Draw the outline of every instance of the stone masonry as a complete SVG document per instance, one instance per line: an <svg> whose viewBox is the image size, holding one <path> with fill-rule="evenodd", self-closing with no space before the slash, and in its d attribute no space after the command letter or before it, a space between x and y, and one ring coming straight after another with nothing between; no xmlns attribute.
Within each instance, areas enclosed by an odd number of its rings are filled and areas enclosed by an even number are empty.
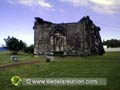
<svg viewBox="0 0 120 90"><path fill-rule="evenodd" d="M90 16L84 16L80 21L73 23L64 23L56 24L51 22L45 21L42 19L38 17L35 18L35 21L33 29L34 29L34 54L37 55L71 55L75 56L77 55L81 56L98 55L103 55L104 53L103 45L102 44L101 37L99 31L100 31L100 27L96 26L93 22L89 17Z"/></svg>

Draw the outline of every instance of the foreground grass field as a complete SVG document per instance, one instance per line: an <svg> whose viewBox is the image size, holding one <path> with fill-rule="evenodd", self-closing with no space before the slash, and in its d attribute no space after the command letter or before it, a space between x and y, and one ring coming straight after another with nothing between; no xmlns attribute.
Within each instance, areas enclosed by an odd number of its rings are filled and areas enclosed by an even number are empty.
<svg viewBox="0 0 120 90"><path fill-rule="evenodd" d="M49 63L45 62L45 58L44 56L38 57L32 57L32 55L28 54L20 54L19 57L20 61L17 63L21 62L37 60L38 60L42 61L40 63L28 65L18 66L8 68L4 68L0 69L0 90L120 90L120 53L107 53L103 55L105 56L92 56L84 58L82 57L55 57L55 61ZM24 86L16 87L11 84L10 80L12 76L16 76L17 75L23 78L107 78L107 85L105 86ZM15 63L10 61L10 56L9 52L0 52L0 65L12 63Z"/></svg>

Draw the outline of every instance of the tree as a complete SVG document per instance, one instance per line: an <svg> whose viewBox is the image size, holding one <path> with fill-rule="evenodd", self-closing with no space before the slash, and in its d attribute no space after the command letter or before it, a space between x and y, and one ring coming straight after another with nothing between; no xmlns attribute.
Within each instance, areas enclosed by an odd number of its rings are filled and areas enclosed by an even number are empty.
<svg viewBox="0 0 120 90"><path fill-rule="evenodd" d="M30 46L24 48L24 52L27 53L34 53L34 45L30 45Z"/></svg>
<svg viewBox="0 0 120 90"><path fill-rule="evenodd" d="M16 38L8 36L8 37L9 38L5 39L4 40L6 44L6 48L12 52L12 54L17 55L19 51L24 49L26 46L26 44L21 40L19 40Z"/></svg>

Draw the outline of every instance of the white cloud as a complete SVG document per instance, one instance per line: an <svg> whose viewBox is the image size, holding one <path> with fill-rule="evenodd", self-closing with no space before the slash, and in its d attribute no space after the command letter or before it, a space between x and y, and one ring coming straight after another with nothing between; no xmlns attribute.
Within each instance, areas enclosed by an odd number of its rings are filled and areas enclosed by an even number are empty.
<svg viewBox="0 0 120 90"><path fill-rule="evenodd" d="M97 4L106 5L112 5L113 4L113 0L88 0L90 1Z"/></svg>
<svg viewBox="0 0 120 90"><path fill-rule="evenodd" d="M66 2L73 4L74 6L78 6L85 5L87 4L88 0L61 0L59 1Z"/></svg>
<svg viewBox="0 0 120 90"><path fill-rule="evenodd" d="M46 2L44 1L46 0L37 0L39 5L43 7L46 7L51 8L52 6L52 5Z"/></svg>
<svg viewBox="0 0 120 90"><path fill-rule="evenodd" d="M52 8L54 6L44 0L6 0L10 3L15 4L20 4L29 6L38 5L44 8Z"/></svg>
<svg viewBox="0 0 120 90"><path fill-rule="evenodd" d="M120 0L60 0L61 2L65 2L70 3L74 6L86 6L94 11L99 13L110 14L120 14Z"/></svg>

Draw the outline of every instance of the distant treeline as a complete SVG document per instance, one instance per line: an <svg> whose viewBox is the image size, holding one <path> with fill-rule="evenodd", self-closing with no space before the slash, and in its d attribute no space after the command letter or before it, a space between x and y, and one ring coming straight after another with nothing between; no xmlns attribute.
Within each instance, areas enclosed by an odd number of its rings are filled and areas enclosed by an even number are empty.
<svg viewBox="0 0 120 90"><path fill-rule="evenodd" d="M108 40L104 41L103 39L103 45L107 45L108 49L110 47L115 48L116 47L120 47L120 40L114 39L110 39L112 40Z"/></svg>

